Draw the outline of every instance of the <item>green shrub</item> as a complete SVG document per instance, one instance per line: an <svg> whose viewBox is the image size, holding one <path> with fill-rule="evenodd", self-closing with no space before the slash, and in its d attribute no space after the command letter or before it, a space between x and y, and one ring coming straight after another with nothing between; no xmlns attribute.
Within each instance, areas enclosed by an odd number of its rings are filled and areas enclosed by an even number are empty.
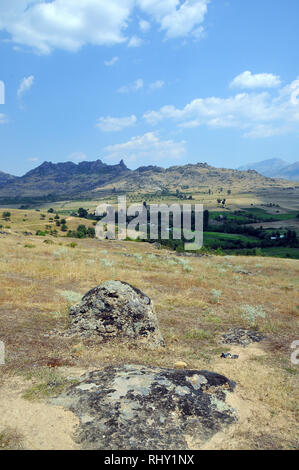
<svg viewBox="0 0 299 470"><path fill-rule="evenodd" d="M189 339L198 339L202 340L207 339L211 339L212 337L212 336L211 332L203 330L204 329L201 329L197 330L192 330L186 334L186 338Z"/></svg>
<svg viewBox="0 0 299 470"><path fill-rule="evenodd" d="M29 400L34 400L43 398L47 398L55 396L62 392L71 385L78 382L75 380L71 380L62 376L58 371L47 367L44 367L34 372L30 372L26 375L26 379L32 381L33 385L24 392L23 398Z"/></svg>
<svg viewBox="0 0 299 470"><path fill-rule="evenodd" d="M77 243L73 242L72 241L69 245L68 243L68 247L73 248L77 247Z"/></svg>
<svg viewBox="0 0 299 470"><path fill-rule="evenodd" d="M252 325L254 325L255 324L258 317L262 318L266 318L266 314L261 306L245 305L241 306L241 317L246 320Z"/></svg>
<svg viewBox="0 0 299 470"><path fill-rule="evenodd" d="M44 231L38 230L37 230L36 235L37 236L45 236L49 233Z"/></svg>
<svg viewBox="0 0 299 470"><path fill-rule="evenodd" d="M82 298L82 294L72 291L60 291L60 295L67 300L68 303L71 304L78 303Z"/></svg>
<svg viewBox="0 0 299 470"><path fill-rule="evenodd" d="M220 298L222 294L222 291L214 289L211 291L212 297L212 302L214 303L218 303Z"/></svg>

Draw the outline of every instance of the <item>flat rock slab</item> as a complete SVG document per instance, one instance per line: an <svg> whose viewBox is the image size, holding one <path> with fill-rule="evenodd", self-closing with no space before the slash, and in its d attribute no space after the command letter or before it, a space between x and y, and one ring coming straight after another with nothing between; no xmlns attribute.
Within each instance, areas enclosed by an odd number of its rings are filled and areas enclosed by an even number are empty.
<svg viewBox="0 0 299 470"><path fill-rule="evenodd" d="M78 442L86 449L113 450L188 450L188 441L192 439L204 443L217 433L237 420L236 411L225 402L227 393L234 391L235 384L223 376L209 371L163 369L134 365L112 367L86 374L81 382L73 386L63 395L51 401L56 405L61 405L75 413L81 419L77 437Z"/></svg>
<svg viewBox="0 0 299 470"><path fill-rule="evenodd" d="M226 334L222 335L222 342L225 344L238 344L244 347L245 347L252 343L259 342L260 342L265 339L265 335L262 334L254 330L248 330L240 328L231 328Z"/></svg>
<svg viewBox="0 0 299 470"><path fill-rule="evenodd" d="M83 297L81 302L70 309L69 315L71 322L70 333L79 335L85 337L96 336L102 341L114 338L126 338L135 341L141 342L152 348L164 346L165 344L159 329L157 318L151 299L141 291L127 283L119 281L108 281L91 290Z"/></svg>

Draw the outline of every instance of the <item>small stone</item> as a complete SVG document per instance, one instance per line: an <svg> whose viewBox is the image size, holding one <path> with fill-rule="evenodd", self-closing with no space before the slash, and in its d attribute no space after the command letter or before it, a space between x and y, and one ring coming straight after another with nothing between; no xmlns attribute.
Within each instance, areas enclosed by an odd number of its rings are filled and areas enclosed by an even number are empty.
<svg viewBox="0 0 299 470"><path fill-rule="evenodd" d="M222 358L227 358L231 357L231 354L230 353L226 353L222 352L221 357Z"/></svg>
<svg viewBox="0 0 299 470"><path fill-rule="evenodd" d="M220 357L222 358L237 359L238 359L239 356L237 355L233 355L230 353L225 353L223 351Z"/></svg>
<svg viewBox="0 0 299 470"><path fill-rule="evenodd" d="M187 363L182 361L179 361L174 363L174 367L180 369L184 369L188 367Z"/></svg>

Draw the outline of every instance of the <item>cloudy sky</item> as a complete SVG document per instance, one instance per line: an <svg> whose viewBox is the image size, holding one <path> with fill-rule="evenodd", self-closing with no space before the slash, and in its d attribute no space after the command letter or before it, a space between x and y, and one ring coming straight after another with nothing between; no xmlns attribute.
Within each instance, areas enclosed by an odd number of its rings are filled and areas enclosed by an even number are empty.
<svg viewBox="0 0 299 470"><path fill-rule="evenodd" d="M290 162L298 161L299 125L299 0L108 0L0 0L0 170L20 175L46 160L55 162L71 160L75 162L100 158L107 163L118 163L122 157L130 168L152 164L166 167L186 163L206 162L219 167L237 167L245 163L271 158L282 158Z"/></svg>

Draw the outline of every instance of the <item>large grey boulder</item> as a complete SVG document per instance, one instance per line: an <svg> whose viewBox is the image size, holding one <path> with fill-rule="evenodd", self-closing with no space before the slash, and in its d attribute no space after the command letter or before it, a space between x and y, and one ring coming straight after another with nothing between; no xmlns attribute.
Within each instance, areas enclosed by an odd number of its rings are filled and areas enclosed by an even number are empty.
<svg viewBox="0 0 299 470"><path fill-rule="evenodd" d="M63 395L54 399L52 403L69 409L79 417L80 423L76 439L85 449L124 450L167 450L180 449L187 450L192 447L191 441L197 442L196 446L209 440L212 436L237 420L236 412L225 401L227 393L233 391L235 384L222 375L206 371L162 369L135 365L127 365L115 367L109 367L101 371L95 371L85 375L80 383L73 386Z"/></svg>
<svg viewBox="0 0 299 470"><path fill-rule="evenodd" d="M91 290L83 297L81 302L70 309L69 315L71 321L70 332L73 334L78 334L85 337L89 337L95 335L102 341L114 338L126 338L140 342L150 347L155 347L164 346L164 341L160 332L157 319L151 299L138 289L124 282L116 281L108 281Z"/></svg>

